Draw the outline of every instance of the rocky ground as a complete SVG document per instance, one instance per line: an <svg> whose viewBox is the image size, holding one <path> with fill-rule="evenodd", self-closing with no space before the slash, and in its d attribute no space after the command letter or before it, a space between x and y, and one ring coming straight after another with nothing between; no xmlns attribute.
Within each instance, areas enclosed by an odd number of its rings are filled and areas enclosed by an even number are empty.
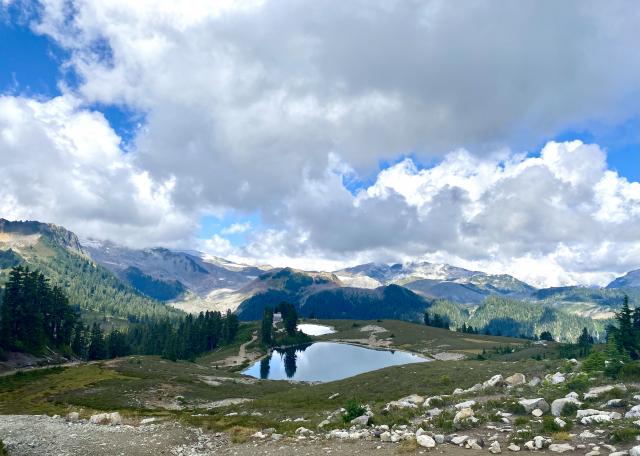
<svg viewBox="0 0 640 456"><path fill-rule="evenodd" d="M528 379L520 372L505 378L498 374L467 389L456 388L449 394L434 396L409 395L390 402L375 411L367 404L350 404L351 410L340 408L328 413L318 427L301 418L282 420L283 430L241 428L231 429L229 434L208 432L169 420L124 418L118 412L81 416L75 411L65 417L37 415L0 415L0 437L11 455L140 455L153 454L183 456L217 454L232 456L329 454L340 455L416 453L423 454L436 452L445 454L558 453L585 456L640 456L640 383L607 383L603 377L596 378L580 372L579 362L575 362L564 371ZM240 418L254 414L244 404L231 401L222 405L224 416ZM209 377L211 384L225 380L220 377ZM351 420L345 424L344 418L348 413Z"/></svg>

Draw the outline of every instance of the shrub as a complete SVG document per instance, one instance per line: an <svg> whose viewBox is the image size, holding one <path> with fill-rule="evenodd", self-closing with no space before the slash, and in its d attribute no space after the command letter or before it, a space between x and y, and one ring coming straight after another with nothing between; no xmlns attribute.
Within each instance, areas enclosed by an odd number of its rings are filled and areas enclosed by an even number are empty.
<svg viewBox="0 0 640 456"><path fill-rule="evenodd" d="M523 405L515 401L504 402L503 406L508 412L519 415L524 415L527 413L526 410Z"/></svg>
<svg viewBox="0 0 640 456"><path fill-rule="evenodd" d="M637 380L640 376L640 361L635 361L637 362L629 363L622 367L618 375L620 379L625 380Z"/></svg>
<svg viewBox="0 0 640 456"><path fill-rule="evenodd" d="M365 414L367 409L355 399L351 399L346 403L345 407L345 412L343 415L343 422L347 423L356 418Z"/></svg>
<svg viewBox="0 0 640 456"><path fill-rule="evenodd" d="M433 420L433 424L438 428L444 431L449 432L454 430L454 426L453 419L454 416L452 412L445 410Z"/></svg>
<svg viewBox="0 0 640 456"><path fill-rule="evenodd" d="M569 403L565 404L562 410L562 416L565 417L575 417L578 409L579 409L578 405L573 403Z"/></svg>
<svg viewBox="0 0 640 456"><path fill-rule="evenodd" d="M599 352L593 352L587 357L583 363L582 368L584 372L604 371L606 364L606 357L605 353L597 351Z"/></svg>
<svg viewBox="0 0 640 456"><path fill-rule="evenodd" d="M620 428L616 429L611 432L611 440L614 442L630 442L635 440L636 436L640 435L640 430L633 428L629 427Z"/></svg>
<svg viewBox="0 0 640 456"><path fill-rule="evenodd" d="M451 384L451 380L449 376L447 375L442 375L439 380L440 383L444 385L447 385Z"/></svg>
<svg viewBox="0 0 640 456"><path fill-rule="evenodd" d="M569 392L574 391L579 392L583 392L587 390L590 385L589 380L589 376L583 373L582 373L570 379L565 383L566 389Z"/></svg>
<svg viewBox="0 0 640 456"><path fill-rule="evenodd" d="M2 440L0 440L0 456L6 456L8 455L8 451L7 451L5 446Z"/></svg>
<svg viewBox="0 0 640 456"><path fill-rule="evenodd" d="M515 418L514 424L517 426L524 426L530 423L530 421L529 417L525 416L519 416Z"/></svg>
<svg viewBox="0 0 640 456"><path fill-rule="evenodd" d="M571 436L568 432L562 431L560 432L556 432L552 434L552 439L555 441L569 441L571 440Z"/></svg>

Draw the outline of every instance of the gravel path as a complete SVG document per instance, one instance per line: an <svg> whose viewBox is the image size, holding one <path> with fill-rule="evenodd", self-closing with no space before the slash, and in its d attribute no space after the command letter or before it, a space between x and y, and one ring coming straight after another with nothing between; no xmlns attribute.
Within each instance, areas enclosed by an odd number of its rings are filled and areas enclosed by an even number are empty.
<svg viewBox="0 0 640 456"><path fill-rule="evenodd" d="M216 450L229 444L227 438L224 434L206 434L195 428L188 428L173 422L140 426L115 426L93 425L86 422L68 423L64 419L38 415L1 415L0 420L0 437L4 442L11 456L26 456L107 455L111 456L168 455L196 455L217 454Z"/></svg>

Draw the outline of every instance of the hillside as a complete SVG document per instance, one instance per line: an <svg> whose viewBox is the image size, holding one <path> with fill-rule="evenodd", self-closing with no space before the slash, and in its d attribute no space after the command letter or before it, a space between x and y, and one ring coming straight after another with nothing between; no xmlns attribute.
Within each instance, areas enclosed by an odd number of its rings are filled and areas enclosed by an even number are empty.
<svg viewBox="0 0 640 456"><path fill-rule="evenodd" d="M608 285L607 286L608 289L633 288L640 288L640 269L629 272L621 277L617 278Z"/></svg>
<svg viewBox="0 0 640 456"><path fill-rule="evenodd" d="M187 292L203 298L213 291L221 289L237 290L250 282L263 272L260 268L237 264L213 257L208 257L197 252L187 252L171 250L164 248L132 249L109 242L87 241L82 244L93 260L112 271L120 278L142 293L162 301L187 299Z"/></svg>
<svg viewBox="0 0 640 456"><path fill-rule="evenodd" d="M55 284L63 288L69 298L70 304L86 311L125 318L132 316L139 317L147 316L164 317L175 315L176 311L142 295L119 279L111 271L93 262L84 250L75 234L59 226L37 222L9 222L0 219L0 249L3 267L0 271L0 280L4 281L9 268L19 263L41 271Z"/></svg>
<svg viewBox="0 0 640 456"><path fill-rule="evenodd" d="M465 323L476 328L482 333L489 331L491 334L515 337L521 336L532 337L544 331L548 331L553 335L555 340L566 342L575 342L584 327L597 339L604 339L606 321L582 317L570 313L554 307L530 303L492 296L488 298L480 305L476 307L462 305L444 300L435 301L429 312L447 316L454 327L458 327Z"/></svg>

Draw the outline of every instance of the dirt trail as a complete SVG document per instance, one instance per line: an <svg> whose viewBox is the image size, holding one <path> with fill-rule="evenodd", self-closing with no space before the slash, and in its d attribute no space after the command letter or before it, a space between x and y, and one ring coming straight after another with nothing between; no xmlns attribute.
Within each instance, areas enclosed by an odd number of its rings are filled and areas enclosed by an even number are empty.
<svg viewBox="0 0 640 456"><path fill-rule="evenodd" d="M216 365L223 366L233 366L241 364L246 361L252 361L256 359L259 355L256 353L251 353L247 354L247 346L256 341L258 337L255 332L252 336L251 340L240 345L238 355L232 356L225 359L220 363L215 363Z"/></svg>

